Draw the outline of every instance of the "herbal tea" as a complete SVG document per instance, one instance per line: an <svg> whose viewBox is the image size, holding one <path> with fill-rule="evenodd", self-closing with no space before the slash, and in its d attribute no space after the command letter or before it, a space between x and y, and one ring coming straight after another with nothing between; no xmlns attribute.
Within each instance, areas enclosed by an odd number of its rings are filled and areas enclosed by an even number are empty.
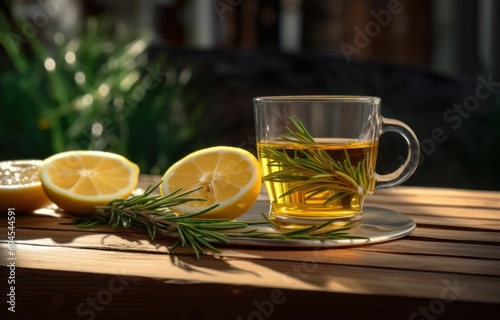
<svg viewBox="0 0 500 320"><path fill-rule="evenodd" d="M316 139L314 144L298 143L281 139L273 141L257 143L259 158L263 171L263 179L271 201L270 221L279 227L287 229L316 225L321 221L327 222L331 220L335 220L329 228L351 227L359 223L364 199L367 194L371 194L375 189L375 168L378 146L377 141L360 142L344 139Z"/></svg>
<svg viewBox="0 0 500 320"><path fill-rule="evenodd" d="M358 225L361 221L365 197L379 189L392 187L401 184L411 176L417 167L420 148L418 140L412 130L404 123L395 119L384 118L381 114L381 99L377 97L361 96L274 96L253 98L258 158L263 169L263 179L271 202L269 216L270 222L280 229L287 230L310 228L308 232L322 232L348 228ZM386 174L377 174L375 170L379 139L381 135L388 132L398 133L408 142L407 156L402 166L393 172Z"/></svg>

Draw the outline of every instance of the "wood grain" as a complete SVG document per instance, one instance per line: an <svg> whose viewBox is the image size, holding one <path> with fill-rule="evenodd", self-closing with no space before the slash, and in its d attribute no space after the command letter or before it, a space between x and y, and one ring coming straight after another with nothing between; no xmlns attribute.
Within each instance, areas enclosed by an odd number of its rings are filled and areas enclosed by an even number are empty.
<svg viewBox="0 0 500 320"><path fill-rule="evenodd" d="M287 249L237 246L219 246L221 253L209 252L198 261L189 250L178 248L175 254L167 254L175 240L164 236L150 242L145 234L134 229L124 230L107 227L85 230L70 224L72 217L49 208L33 214L18 214L15 221L16 265L18 311L26 318L49 319L89 318L92 310L97 318L136 318L141 315L175 319L268 319L257 306L259 302L266 301L279 290L287 302L273 305L272 318L285 319L311 317L305 310L313 306L319 315L339 311L353 319L366 319L382 312L384 319L410 318L423 307L430 311L444 305L442 312L429 315L441 319L479 318L496 320L500 315L500 192L412 187L397 187L378 191L367 199L367 204L398 211L411 217L417 224L417 229L405 238L377 244L338 248ZM110 283L116 284L126 278L127 285L102 310L89 309L85 302L108 289ZM3 282L8 276L8 240L0 237L0 271ZM160 180L155 176L141 176L141 184L143 188ZM7 218L2 214L0 222L0 234L7 235ZM267 201L263 191L258 201ZM4 307L0 312L1 319L6 312ZM163 306L168 305L168 314Z"/></svg>

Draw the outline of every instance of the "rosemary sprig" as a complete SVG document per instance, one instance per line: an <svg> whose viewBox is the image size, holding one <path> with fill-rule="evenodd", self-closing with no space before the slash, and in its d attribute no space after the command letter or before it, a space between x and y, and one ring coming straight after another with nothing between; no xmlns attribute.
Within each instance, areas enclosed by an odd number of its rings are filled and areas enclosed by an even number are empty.
<svg viewBox="0 0 500 320"><path fill-rule="evenodd" d="M126 228L137 227L147 232L151 240L155 239L159 232L167 233L171 235L177 234L178 238L174 245L169 249L169 254L180 246L193 250L197 259L205 253L204 248L210 249L216 252L221 252L214 246L213 242L224 243L229 243L231 238L280 239L284 240L289 239L327 240L338 239L359 239L359 237L349 235L344 229L333 231L322 231L321 229L332 222L327 220L323 225L301 229L285 233L278 233L262 232L250 226L269 224L269 220L262 213L263 219L259 221L248 222L225 219L219 219L203 218L203 214L218 206L214 205L195 213L182 215L176 215L170 208L180 204L192 201L206 201L205 199L188 197L199 188L184 192L179 189L165 196L151 194L159 187L161 181L157 185L148 187L144 193L127 199L117 199L112 201L106 206L99 206L95 214L88 216L75 218L74 224L81 228L94 228L104 225Z"/></svg>
<svg viewBox="0 0 500 320"><path fill-rule="evenodd" d="M354 193L365 194L369 188L369 183L367 165L365 159L356 166L352 164L348 152L344 149L344 161L335 160L324 150L320 148L318 144L300 121L289 118L295 127L295 131L287 127L290 137L282 136L282 140L290 142L300 147L290 155L287 150L281 151L272 146L264 146L260 151L260 157L269 159L268 166L279 169L272 172L263 177L263 181L290 183L291 187L281 197L287 196L298 191L302 191L306 194L306 198L311 198L320 193L330 190L337 191L330 198L326 199L325 204L344 196Z"/></svg>
<svg viewBox="0 0 500 320"><path fill-rule="evenodd" d="M193 214L177 215L169 209L180 204L192 201L206 201L205 199L189 197L190 194L200 189L201 187L185 192L179 189L165 196L152 195L153 191L157 189L161 182L156 185L148 187L144 193L127 199L115 199L106 206L97 206L98 212L92 216L76 218L75 223L79 228L95 228L101 225L108 225L112 227L118 227L129 228L133 226L138 227L148 233L150 239L154 240L159 231L179 234L178 240L168 252L172 252L180 245L187 248L192 248L197 258L204 253L202 246L218 251L207 239L212 239L227 244L228 238L218 231L225 230L232 230L248 227L247 223L238 222L225 219L194 219L197 217L217 207L217 205L213 205Z"/></svg>

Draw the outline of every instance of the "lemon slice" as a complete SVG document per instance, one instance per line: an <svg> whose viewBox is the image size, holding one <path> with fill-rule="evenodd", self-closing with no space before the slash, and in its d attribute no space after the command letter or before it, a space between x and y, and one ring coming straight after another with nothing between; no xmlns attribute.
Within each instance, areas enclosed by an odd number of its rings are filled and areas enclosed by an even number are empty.
<svg viewBox="0 0 500 320"><path fill-rule="evenodd" d="M178 214L194 213L215 204L219 206L203 215L206 218L213 218L234 219L246 212L256 200L261 188L261 171L259 163L252 153L240 148L220 146L203 149L192 153L176 163L167 170L160 186L161 195L166 195L180 188L184 191L189 191L201 186L204 187L188 196L202 198L208 201L192 201L170 208Z"/></svg>
<svg viewBox="0 0 500 320"><path fill-rule="evenodd" d="M47 196L60 208L68 211L85 213L95 211L95 205L107 205L111 200L128 197L137 186L139 173L139 167L124 157L113 153L97 151L71 151L59 153L46 159L40 170L40 180Z"/></svg>
<svg viewBox="0 0 500 320"><path fill-rule="evenodd" d="M0 210L14 209L19 212L30 212L50 204L50 201L45 194L38 176L38 170L42 164L42 160L14 160L10 161L4 161L0 162Z"/></svg>

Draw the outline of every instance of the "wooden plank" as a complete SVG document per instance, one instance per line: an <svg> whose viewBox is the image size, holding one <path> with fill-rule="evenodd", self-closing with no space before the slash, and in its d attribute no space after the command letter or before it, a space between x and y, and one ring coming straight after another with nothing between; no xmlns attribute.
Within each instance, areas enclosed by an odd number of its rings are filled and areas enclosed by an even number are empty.
<svg viewBox="0 0 500 320"><path fill-rule="evenodd" d="M391 195L395 196L398 195L419 197L423 197L428 199L435 198L441 198L445 197L450 198L464 198L483 199L487 201L500 201L499 197L500 191L476 190L468 189L446 188L423 187L411 186L398 186L396 187L377 190L373 196L380 195Z"/></svg>
<svg viewBox="0 0 500 320"><path fill-rule="evenodd" d="M417 227L411 234L412 237L418 237L425 238L431 240L448 240L455 241L472 242L491 243L500 246L500 232L480 231L447 230L443 229L428 228L422 227Z"/></svg>
<svg viewBox="0 0 500 320"><path fill-rule="evenodd" d="M496 215L492 212L484 212L480 210L461 210L459 211L446 208L424 207L394 206L395 205L379 205L382 207L409 215L417 224L423 224L447 227L455 226L462 228L493 230L500 231L500 212ZM71 216L51 213L49 210L44 213L27 215L16 215L16 227L22 227L63 230L78 230L75 226L67 225L73 221ZM7 226L7 219L0 219L0 226ZM113 233L117 231L109 228L109 232ZM491 215L493 219L483 218Z"/></svg>
<svg viewBox="0 0 500 320"><path fill-rule="evenodd" d="M490 276L500 276L500 261L496 260L486 260L470 258L450 257L436 256L423 254L389 251L379 253L378 245L362 247L356 247L352 249L329 249L308 251L302 250L265 252L257 250L241 249L224 250L222 254L227 257L235 257L242 253L259 256L265 259L277 259L281 261L312 261L319 263L330 265L346 265L368 267L378 267L386 269L394 269L412 271L420 271L443 272ZM361 248L367 248L365 251Z"/></svg>
<svg viewBox="0 0 500 320"><path fill-rule="evenodd" d="M464 258L473 256L473 249L478 247L474 245L450 244L397 240L393 243L368 245L364 251L358 249L364 247L354 247L350 249L337 248L333 249L318 248L286 250L236 247L228 247L224 248L220 245L221 257L237 258L268 259L299 262L311 260L320 263L344 265L371 266L412 270L444 272L451 272L483 275L500 276L500 261ZM152 242L147 239L145 234L118 234L80 233L76 235L70 231L60 231L53 235L47 235L44 231L36 230L26 230L16 238L16 244L21 245L34 245L57 248L67 247L128 252L152 252L166 254L175 241L171 239L159 238ZM480 246L481 250L477 250L476 255L483 255L482 257L492 258L498 256L485 246ZM435 256L440 253L445 254L449 249L449 253L446 257ZM184 250L179 250L175 252L192 254L192 252ZM460 249L466 250L460 254ZM458 257L447 256L454 254ZM393 248L392 252L386 248ZM402 249L398 249L399 244ZM464 252L469 252L468 256Z"/></svg>
<svg viewBox="0 0 500 320"><path fill-rule="evenodd" d="M61 230L55 233L42 229L18 229L16 240L17 243L57 246L58 245L66 245L78 247L93 248L99 249L104 247L109 248L115 248L119 250L149 250L148 245L154 249L158 249L156 243L168 242L170 246L176 241L173 239L159 237L157 241L150 241L146 234L132 230L123 230L123 232L105 226L101 228L90 230ZM496 259L500 260L500 251L497 246L473 244L406 240L404 239L419 237L421 234L418 227L409 237L393 241L366 246L361 246L369 251L377 251L398 253L419 254L439 255L461 257L473 257L487 259ZM500 242L500 233L491 236L498 242ZM442 234L445 230L434 230L434 234ZM458 231L448 231L447 235L455 233ZM455 239L461 239L461 238L455 235ZM110 234L109 229L115 231ZM477 236L473 239L480 239ZM352 247L354 250L358 247Z"/></svg>
<svg viewBox="0 0 500 320"><path fill-rule="evenodd" d="M424 216L409 214L410 217L414 220L417 225L417 229L421 226L434 226L439 228L452 230L455 229L469 229L473 230L496 231L500 231L500 226L497 220L478 219L445 217L428 216Z"/></svg>
<svg viewBox="0 0 500 320"><path fill-rule="evenodd" d="M356 250L377 252L396 253L408 255L418 254L421 255L427 255L447 257L460 257L484 259L492 259L500 261L500 251L497 246L444 242L427 241L407 240L401 239L398 240L367 246L352 247L352 250ZM413 239L414 234L406 239Z"/></svg>
<svg viewBox="0 0 500 320"><path fill-rule="evenodd" d="M500 200L496 199L478 199L470 197L445 197L439 196L431 197L427 197L412 195L402 195L388 194L386 195L371 195L367 197L367 201L370 201L378 203L399 204L412 205L428 205L452 207L477 208L488 208L496 210L499 210L500 206Z"/></svg>
<svg viewBox="0 0 500 320"><path fill-rule="evenodd" d="M476 219L486 219L497 220L500 224L500 210L495 209L481 208L456 207L450 206L449 207L432 205L419 204L417 205L405 203L375 202L366 200L365 205L385 208L397 211L406 214L414 214L434 216L439 216L456 217Z"/></svg>
<svg viewBox="0 0 500 320"><path fill-rule="evenodd" d="M38 214L31 214L29 215L20 215L16 216L16 220L15 225L16 229L32 229L49 230L55 231L60 230L66 230L76 232L103 232L116 233L127 232L120 228L114 228L106 226L101 226L96 229L85 229L79 228L72 224L75 221L70 216L58 217L50 216ZM0 221L0 227L7 227L7 221ZM129 232L134 232L132 227Z"/></svg>
<svg viewBox="0 0 500 320"><path fill-rule="evenodd" d="M453 285L460 290L460 295L455 298L461 301L473 301L487 303L500 303L500 276L483 276L441 272L427 272L380 268L325 264L307 260L294 263L280 260L250 259L222 257L204 257L203 261L197 261L191 256L180 255L170 256L158 254L130 252L124 255L124 252L56 247L43 247L20 244L17 250L19 268L78 272L154 278L183 283L214 283L232 285L244 285L273 288L283 288L295 290L313 290L319 292L336 292L361 294L413 297L435 299L446 286ZM5 267L7 260L2 256L0 260L1 265Z"/></svg>

